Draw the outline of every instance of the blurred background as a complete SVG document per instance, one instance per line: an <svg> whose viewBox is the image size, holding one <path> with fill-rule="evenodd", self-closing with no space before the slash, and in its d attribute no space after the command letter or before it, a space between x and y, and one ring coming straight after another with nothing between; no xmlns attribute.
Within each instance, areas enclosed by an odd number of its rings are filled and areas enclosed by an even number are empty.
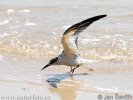
<svg viewBox="0 0 133 100"><path fill-rule="evenodd" d="M133 8L133 4L132 0L92 0L52 0L9 0L1 0L0 3L0 53L9 53L11 54L29 56L34 58L58 55L62 50L62 45L60 45L60 39L64 31L69 27L74 24L90 17L102 14L107 14L107 17L98 21L94 23L86 30L80 34L79 43L80 50L82 55L87 58L100 61L105 60L111 61L115 60L120 61L129 61L129 62L133 60L133 12L132 14Z"/></svg>

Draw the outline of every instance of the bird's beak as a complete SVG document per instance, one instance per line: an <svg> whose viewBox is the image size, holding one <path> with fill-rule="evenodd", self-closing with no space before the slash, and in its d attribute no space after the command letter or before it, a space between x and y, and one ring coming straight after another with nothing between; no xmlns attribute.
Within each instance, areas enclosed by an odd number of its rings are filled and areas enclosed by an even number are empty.
<svg viewBox="0 0 133 100"><path fill-rule="evenodd" d="M41 71L51 65L48 64L42 68Z"/></svg>

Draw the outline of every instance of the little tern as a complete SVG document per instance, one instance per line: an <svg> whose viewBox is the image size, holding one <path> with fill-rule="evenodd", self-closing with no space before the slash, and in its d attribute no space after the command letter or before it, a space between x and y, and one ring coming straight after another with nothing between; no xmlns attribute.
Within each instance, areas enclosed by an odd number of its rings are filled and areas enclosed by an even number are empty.
<svg viewBox="0 0 133 100"><path fill-rule="evenodd" d="M79 33L83 31L85 29L91 24L96 21L107 16L108 15L97 15L99 16L95 16L82 21L78 23L73 25L66 30L63 35L61 39L61 43L62 43L64 49L62 53L59 56L54 58L50 60L48 64L41 69L42 70L46 68L51 65L63 65L70 66L71 68L70 72L68 73L72 73L72 76L74 72L76 68L77 68L84 64L84 62L82 58L81 58L79 53L78 50L78 37Z"/></svg>

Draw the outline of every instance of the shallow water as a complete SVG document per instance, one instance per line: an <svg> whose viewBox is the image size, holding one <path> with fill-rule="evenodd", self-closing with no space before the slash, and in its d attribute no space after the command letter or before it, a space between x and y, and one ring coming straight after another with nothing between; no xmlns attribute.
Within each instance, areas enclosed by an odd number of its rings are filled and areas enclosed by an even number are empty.
<svg viewBox="0 0 133 100"><path fill-rule="evenodd" d="M133 75L133 63L125 63L96 62L90 63L88 68L85 66L81 67L75 71L75 73L72 78L68 73L70 69L69 67L63 66L52 66L41 72L40 69L48 62L46 62L48 58L44 59L35 59L25 57L8 55L7 57L7 54L3 54L0 59L4 59L0 62L1 67L0 72L0 96L34 96L32 95L45 97L46 96L50 96L52 100L82 100L82 98L86 98L84 99L87 100L90 98L95 99L93 100L98 100L98 95L114 95L117 93L120 95L133 95L133 86L132 88L133 79L132 81ZM94 71L89 71L89 67L94 69Z"/></svg>
<svg viewBox="0 0 133 100"><path fill-rule="evenodd" d="M133 94L133 90L132 86L133 80L132 81L133 63L133 12L133 4L132 0L92 0L94 1L86 0L74 0L70 1L60 0L34 0L34 2L31 0L10 0L10 2L7 0L1 0L0 3L0 74L0 87L4 92L0 91L1 95L8 95L5 84L7 84L8 88L14 87L14 93L23 94L28 92L32 94L40 93L42 95L47 92L47 95L53 96L53 98L65 100L81 100L82 97L97 99L98 94L106 94L104 93L113 94L118 93L123 94L127 93L129 94ZM52 57L56 56L62 52L62 46L60 43L60 39L63 33L67 28L76 23L90 17L95 16L101 14L107 14L108 16L94 23L88 28L80 34L79 42L78 43L81 56L93 62L88 65L93 68L94 68L94 72L87 71L87 68L79 68L72 79L67 73L71 69L64 66L59 67L59 66L49 68L41 73L40 69L48 62L48 60ZM33 88L37 89L36 93ZM26 89L27 92L22 92ZM13 85L16 84L16 87Z"/></svg>

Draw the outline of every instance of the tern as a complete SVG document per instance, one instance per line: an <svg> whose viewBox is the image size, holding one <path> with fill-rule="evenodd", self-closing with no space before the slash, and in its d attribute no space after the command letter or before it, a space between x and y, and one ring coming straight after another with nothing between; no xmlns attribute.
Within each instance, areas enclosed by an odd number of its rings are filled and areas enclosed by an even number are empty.
<svg viewBox="0 0 133 100"><path fill-rule="evenodd" d="M71 68L70 72L68 73L72 73L72 76L74 72L76 68L77 68L84 64L84 62L82 58L81 58L79 53L78 50L78 39L79 33L80 33L84 30L91 24L96 21L107 16L108 15L97 15L99 16L95 16L82 21L78 23L73 25L66 30L63 35L61 39L61 43L62 43L64 49L62 53L58 56L50 60L48 64L41 69L41 71L49 66L54 65L63 65L70 66Z"/></svg>

